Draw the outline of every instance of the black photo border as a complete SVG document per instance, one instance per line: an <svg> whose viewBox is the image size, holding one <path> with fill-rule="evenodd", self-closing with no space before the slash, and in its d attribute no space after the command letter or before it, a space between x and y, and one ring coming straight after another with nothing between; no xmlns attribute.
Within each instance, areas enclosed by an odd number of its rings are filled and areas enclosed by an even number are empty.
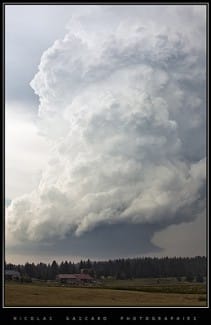
<svg viewBox="0 0 211 325"><path fill-rule="evenodd" d="M5 324L28 323L44 324L48 323L52 324L57 322L67 324L85 324L89 323L93 324L100 323L104 324L117 323L130 323L134 324L141 323L167 324L172 323L181 324L201 324L208 319L210 315L209 294L209 205L209 112L209 3L197 1L172 1L168 2L154 1L140 1L102 2L60 1L29 1L25 2L15 1L7 1L1 3L1 43L2 47L1 56L1 77L2 106L1 109L1 144L2 148L1 171L2 180L1 185L1 219L2 231L1 254L1 289L2 287L0 318ZM207 227L206 250L208 262L207 271L207 287L208 307L4 307L4 269L5 247L5 235L4 231L5 227L5 6L10 5L37 5L89 5L93 4L106 5L131 5L135 4L146 5L205 5L207 13L206 18L206 68L207 75L206 82L206 126L207 176L206 194L207 196L206 204L207 220L206 225Z"/></svg>

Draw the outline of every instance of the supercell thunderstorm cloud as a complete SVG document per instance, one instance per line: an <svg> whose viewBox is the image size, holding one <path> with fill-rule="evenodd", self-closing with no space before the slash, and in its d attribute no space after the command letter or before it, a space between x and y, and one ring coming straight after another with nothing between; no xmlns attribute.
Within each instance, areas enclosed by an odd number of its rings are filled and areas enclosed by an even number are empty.
<svg viewBox="0 0 211 325"><path fill-rule="evenodd" d="M115 229L120 237L118 230L124 225L130 229L130 236L133 237L132 227L157 229L194 220L205 211L206 154L205 147L206 110L205 105L205 29L200 8L191 7L181 11L173 6L166 9L166 20L146 19L146 7L136 15L126 15L126 8L118 9L111 6L102 7L85 16L72 17L68 25L68 29L63 39L55 40L54 44L43 53L37 72L30 84L35 93L39 98L39 133L46 138L51 149L48 162L42 172L39 184L32 192L14 199L7 209L6 220L6 233L21 242L61 242L68 239L78 242L89 235L94 242L96 229ZM77 249L72 245L69 251L78 253ZM106 238L111 232L115 238L115 230L108 230ZM135 254L140 250L137 246Z"/></svg>

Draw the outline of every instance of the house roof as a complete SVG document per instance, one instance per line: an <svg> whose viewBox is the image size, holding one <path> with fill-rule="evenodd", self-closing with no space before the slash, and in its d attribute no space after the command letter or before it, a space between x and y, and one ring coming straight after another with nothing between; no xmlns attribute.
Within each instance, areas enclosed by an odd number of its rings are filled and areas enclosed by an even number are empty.
<svg viewBox="0 0 211 325"><path fill-rule="evenodd" d="M88 274L82 274L84 273L80 274L77 274L77 278L81 280L85 279L83 280L90 280L94 278L92 277Z"/></svg>
<svg viewBox="0 0 211 325"><path fill-rule="evenodd" d="M76 277L76 275L74 274L58 274L57 277L61 279L75 279Z"/></svg>
<svg viewBox="0 0 211 325"><path fill-rule="evenodd" d="M5 275L18 276L20 276L20 272L12 270L5 270Z"/></svg>
<svg viewBox="0 0 211 325"><path fill-rule="evenodd" d="M94 279L88 274L59 274L58 273L57 278L62 279L72 279L85 280L89 280Z"/></svg>

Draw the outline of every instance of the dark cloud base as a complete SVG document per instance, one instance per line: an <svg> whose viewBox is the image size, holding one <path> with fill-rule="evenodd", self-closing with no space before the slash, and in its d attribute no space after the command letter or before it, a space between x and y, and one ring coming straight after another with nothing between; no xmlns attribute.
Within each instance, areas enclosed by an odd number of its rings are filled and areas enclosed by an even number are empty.
<svg viewBox="0 0 211 325"><path fill-rule="evenodd" d="M40 257L55 255L74 256L83 256L84 258L99 259L103 259L127 257L145 255L152 253L157 253L162 250L151 242L151 238L154 233L163 227L152 225L146 225L123 223L116 225L102 225L91 231L85 233L79 237L70 234L66 239L54 242L47 246L45 243L28 243L23 246L17 246L12 248L12 253L22 254L22 252L36 255L38 251ZM8 255L10 252L10 248L7 249Z"/></svg>

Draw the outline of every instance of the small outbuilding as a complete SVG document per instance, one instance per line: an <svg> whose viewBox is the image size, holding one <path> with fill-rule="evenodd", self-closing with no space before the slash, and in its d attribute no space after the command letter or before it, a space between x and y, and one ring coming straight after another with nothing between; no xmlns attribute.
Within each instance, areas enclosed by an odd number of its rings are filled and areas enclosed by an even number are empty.
<svg viewBox="0 0 211 325"><path fill-rule="evenodd" d="M8 280L20 280L21 278L20 272L13 270L5 270L5 279Z"/></svg>

